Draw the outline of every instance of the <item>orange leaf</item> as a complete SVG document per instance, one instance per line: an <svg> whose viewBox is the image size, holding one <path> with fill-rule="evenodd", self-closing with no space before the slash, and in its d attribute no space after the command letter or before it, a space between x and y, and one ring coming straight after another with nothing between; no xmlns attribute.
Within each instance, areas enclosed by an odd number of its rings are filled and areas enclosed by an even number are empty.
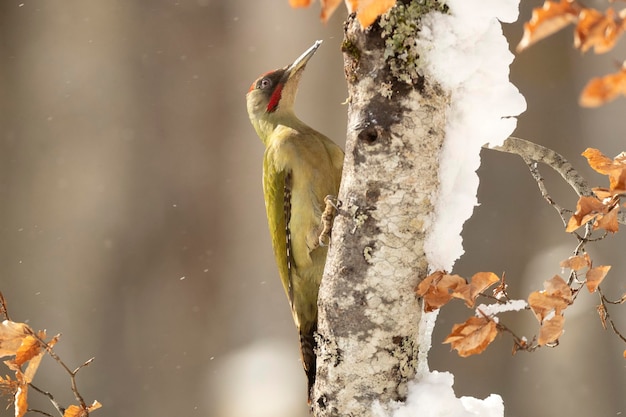
<svg viewBox="0 0 626 417"><path fill-rule="evenodd" d="M579 21L576 28L574 41L575 47L581 49L582 52L586 52L589 48L594 47L595 54L604 53L612 49L622 31L621 19L617 20L616 15L613 9L609 8L605 14L593 9L582 9L579 15Z"/></svg>
<svg viewBox="0 0 626 417"><path fill-rule="evenodd" d="M352 8L355 4L357 5L356 10L357 16L362 28L366 28L375 22L377 18L384 14L388 11L396 4L396 0L349 0Z"/></svg>
<svg viewBox="0 0 626 417"><path fill-rule="evenodd" d="M584 88L579 99L579 104L584 107L598 107L615 99L620 94L626 94L626 69L622 68L619 72L613 74L609 74L603 77L596 77L591 79Z"/></svg>
<svg viewBox="0 0 626 417"><path fill-rule="evenodd" d="M569 304L571 304L573 300L572 297L572 293L571 289L565 281L565 280L558 275L556 275L548 281L543 282L545 292L555 296L561 297L564 300Z"/></svg>
<svg viewBox="0 0 626 417"><path fill-rule="evenodd" d="M607 209L605 204L594 196L583 196L578 199L576 212L571 217L566 228L567 233L573 232L581 226L592 220L600 214L606 213Z"/></svg>
<svg viewBox="0 0 626 417"><path fill-rule="evenodd" d="M564 309L568 307L572 302L572 295L570 287L567 284L560 276L556 275L550 280L544 282L544 291L536 291L531 293L528 299L528 303L539 322L543 323L546 317L553 313L560 315Z"/></svg>
<svg viewBox="0 0 626 417"><path fill-rule="evenodd" d="M606 156L600 151L594 148L587 148L581 155L586 158L590 167L600 174L607 175L610 173L613 167L613 160Z"/></svg>
<svg viewBox="0 0 626 417"><path fill-rule="evenodd" d="M31 383L43 357L47 350L41 349L39 353L35 356L30 359L26 368L24 372L24 378L27 383ZM60 335L55 335L47 344L50 348L54 346L59 339ZM45 338L45 331L39 333L40 340Z"/></svg>
<svg viewBox="0 0 626 417"><path fill-rule="evenodd" d="M611 268L610 264L606 266L601 266L595 267L589 270L586 275L586 285L590 293L595 292L597 288L601 283Z"/></svg>
<svg viewBox="0 0 626 417"><path fill-rule="evenodd" d="M626 152L621 153L612 159L606 156L598 150L593 148L588 148L581 154L586 157L590 166L598 173L609 176L610 184L610 191L621 192L626 189ZM625 77L624 81L626 85L626 67L622 71Z"/></svg>
<svg viewBox="0 0 626 417"><path fill-rule="evenodd" d="M556 314L551 318L546 320L542 323L538 340L538 345L541 346L547 344L556 342L563 332L563 327L565 319L562 315Z"/></svg>
<svg viewBox="0 0 626 417"><path fill-rule="evenodd" d="M4 320L0 325L0 358L2 357L15 355L22 344L24 338L33 333L32 329L27 325L23 323L18 323L8 320Z"/></svg>
<svg viewBox="0 0 626 417"><path fill-rule="evenodd" d="M86 409L76 405L71 405L64 411L63 417L85 417L89 413L101 407L101 405L98 401L94 401L91 405L86 408Z"/></svg>
<svg viewBox="0 0 626 417"><path fill-rule="evenodd" d="M289 0L289 3L292 8L308 7L311 3L311 0Z"/></svg>
<svg viewBox="0 0 626 417"><path fill-rule="evenodd" d="M471 279L470 283L465 285L460 285L453 291L452 295L453 297L463 299L468 307L473 307L473 306L478 295L483 291L495 283L499 281L499 279L497 275L491 272L477 272Z"/></svg>
<svg viewBox="0 0 626 417"><path fill-rule="evenodd" d="M605 307L604 304L599 304L596 308L600 318L602 326L604 330L607 330L607 323L606 318L607 320L607 312Z"/></svg>
<svg viewBox="0 0 626 417"><path fill-rule="evenodd" d="M470 317L466 322L454 325L452 331L446 338L443 343L450 343L452 348L456 350L461 357L465 357L476 354L481 354L495 338L497 334L497 327L495 322L484 317Z"/></svg>
<svg viewBox="0 0 626 417"><path fill-rule="evenodd" d="M542 7L533 9L531 20L524 24L524 34L522 39L516 49L518 53L540 40L562 29L577 20L581 7L575 0L562 0L559 2L545 1Z"/></svg>
<svg viewBox="0 0 626 417"><path fill-rule="evenodd" d="M574 256L569 257L568 259L561 262L560 265L562 268L566 268L571 269L575 271L579 271L580 270L591 266L591 261L589 256L586 252L584 255Z"/></svg>
<svg viewBox="0 0 626 417"><path fill-rule="evenodd" d="M355 12L358 7L359 0L345 0L346 7L348 11L349 14Z"/></svg>
<svg viewBox="0 0 626 417"><path fill-rule="evenodd" d="M419 283L415 293L424 298L424 308L426 312L434 311L449 302L452 297L452 293L459 287L467 284L464 278L457 275L448 275L441 271L437 271L427 277Z"/></svg>
<svg viewBox="0 0 626 417"><path fill-rule="evenodd" d="M611 198L612 197L614 193L611 192L608 188L600 187L595 187L591 189L598 199L603 200L607 198Z"/></svg>
<svg viewBox="0 0 626 417"><path fill-rule="evenodd" d="M21 417L25 415L28 409L28 404L27 400L28 392L28 383L20 383L20 384L15 394L14 400L15 412L15 417Z"/></svg>
<svg viewBox="0 0 626 417"><path fill-rule="evenodd" d="M341 3L341 0L321 0L321 6L322 10L321 14L321 18L323 22L327 22L328 20L337 8Z"/></svg>
<svg viewBox="0 0 626 417"><path fill-rule="evenodd" d="M491 272L478 272L472 276L470 284L472 288L472 297L475 299L479 293L483 292L486 289L499 281L498 277L495 273Z"/></svg>
<svg viewBox="0 0 626 417"><path fill-rule="evenodd" d="M15 360L19 367L20 366L31 359L39 354L41 350L41 345L34 336L28 334L23 340L21 345L17 351Z"/></svg>
<svg viewBox="0 0 626 417"><path fill-rule="evenodd" d="M594 229L603 229L608 232L615 233L619 230L618 214L619 210L619 206L617 205L611 209L607 214L603 216L599 216L594 224Z"/></svg>

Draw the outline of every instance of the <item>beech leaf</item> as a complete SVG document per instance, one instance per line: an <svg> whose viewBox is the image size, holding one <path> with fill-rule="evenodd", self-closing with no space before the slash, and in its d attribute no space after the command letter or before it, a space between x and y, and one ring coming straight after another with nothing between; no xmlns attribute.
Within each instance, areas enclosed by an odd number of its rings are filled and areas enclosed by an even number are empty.
<svg viewBox="0 0 626 417"><path fill-rule="evenodd" d="M446 338L443 343L449 343L453 349L457 350L459 356L464 357L482 353L495 338L498 332L496 323L484 317L471 317L463 323L454 325L452 331Z"/></svg>

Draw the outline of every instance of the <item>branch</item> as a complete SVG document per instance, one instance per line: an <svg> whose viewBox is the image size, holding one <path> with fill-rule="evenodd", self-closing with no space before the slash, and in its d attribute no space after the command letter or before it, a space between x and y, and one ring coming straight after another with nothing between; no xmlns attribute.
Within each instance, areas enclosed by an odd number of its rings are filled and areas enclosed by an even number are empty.
<svg viewBox="0 0 626 417"><path fill-rule="evenodd" d="M526 140L512 136L504 141L503 145L494 147L484 146L484 148L492 150L514 154L520 156L529 167L533 176L536 180L541 191L543 197L558 211L562 218L565 211L552 200L549 195L541 177L536 170L536 163L542 163L550 167L558 173L572 188L576 192L578 196L593 196L593 193L587 182L563 156L553 150ZM618 219L619 223L626 225L626 213L618 213Z"/></svg>
<svg viewBox="0 0 626 417"><path fill-rule="evenodd" d="M51 346L51 345L47 343L36 334L32 334L37 340L45 349L50 356L70 375L71 389L74 395L80 406L83 410L87 410L87 406L82 396L79 392L77 387L76 378L76 374L84 367L88 366L94 359L93 357L89 359L72 371L61 359L54 351ZM55 401L52 401L53 405L56 407ZM54 400L50 394L49 399ZM86 415L88 416L90 412L86 411ZM58 339L58 335L54 337Z"/></svg>

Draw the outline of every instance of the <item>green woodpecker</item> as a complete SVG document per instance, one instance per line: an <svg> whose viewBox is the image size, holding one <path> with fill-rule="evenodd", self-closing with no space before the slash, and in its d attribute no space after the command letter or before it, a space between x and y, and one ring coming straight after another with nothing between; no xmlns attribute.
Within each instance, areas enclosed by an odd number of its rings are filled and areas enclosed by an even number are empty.
<svg viewBox="0 0 626 417"><path fill-rule="evenodd" d="M321 217L325 207L325 197L338 195L344 156L343 151L331 140L302 122L294 113L293 108L299 81L307 63L321 44L319 40L289 66L261 75L251 86L246 96L248 113L253 127L265 146L263 165L263 187L267 216L274 254L282 284L290 304L294 322L299 330L302 360L308 380L309 397L315 380L316 364L314 333L317 329L317 297L327 255L327 247L319 244L322 239L320 235L324 227Z"/></svg>

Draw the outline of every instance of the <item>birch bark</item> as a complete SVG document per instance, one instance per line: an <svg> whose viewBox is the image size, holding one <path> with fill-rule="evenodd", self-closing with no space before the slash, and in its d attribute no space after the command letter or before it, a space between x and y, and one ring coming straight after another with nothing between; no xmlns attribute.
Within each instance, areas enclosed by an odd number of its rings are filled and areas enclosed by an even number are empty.
<svg viewBox="0 0 626 417"><path fill-rule="evenodd" d="M371 403L405 399L408 381L415 376L418 350L417 337L421 310L414 292L415 285L429 272L424 249L424 239L433 215L433 204L438 188L439 153L444 139L445 115L449 98L441 89L423 77L414 77L411 83L399 81L385 58L385 44L378 24L364 31L351 15L346 24L343 50L349 97L346 156L339 199L342 205L336 218L326 268L319 295L317 382L313 392L311 407L315 416L371 416Z"/></svg>

